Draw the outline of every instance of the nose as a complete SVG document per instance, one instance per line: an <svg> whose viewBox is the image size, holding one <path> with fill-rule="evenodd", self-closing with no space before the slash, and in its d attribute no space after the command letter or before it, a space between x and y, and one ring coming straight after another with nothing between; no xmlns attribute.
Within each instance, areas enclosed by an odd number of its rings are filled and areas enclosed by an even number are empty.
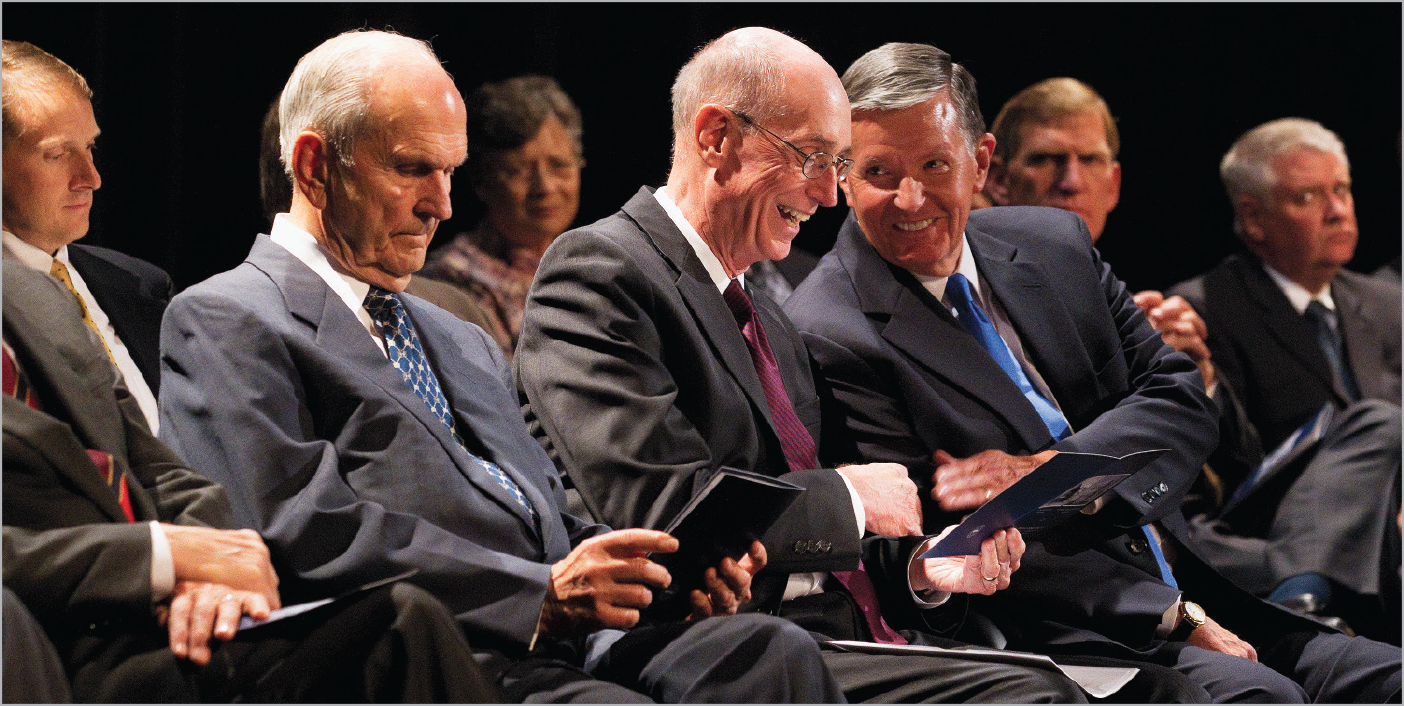
<svg viewBox="0 0 1404 706"><path fill-rule="evenodd" d="M905 211L916 211L924 205L925 199L923 184L911 177L904 177L900 183L894 205L898 208Z"/></svg>
<svg viewBox="0 0 1404 706"><path fill-rule="evenodd" d="M1084 187L1084 178L1081 165L1076 156L1070 156L1063 164L1057 186L1058 190L1068 193L1076 193L1082 191Z"/></svg>
<svg viewBox="0 0 1404 706"><path fill-rule="evenodd" d="M1353 211L1353 204L1352 195L1348 192L1344 193L1334 192L1330 192L1327 197L1327 206L1325 214L1325 221L1329 223L1340 220L1348 216Z"/></svg>
<svg viewBox="0 0 1404 706"><path fill-rule="evenodd" d="M837 205L837 187L838 181L836 168L831 167L815 178L807 180L808 193L819 202L820 206L831 207Z"/></svg>
<svg viewBox="0 0 1404 706"><path fill-rule="evenodd" d="M439 221L448 220L452 215L452 208L450 195L451 185L451 176L442 172L436 172L433 176L427 179L425 189L420 198L417 205L417 214L422 218L433 218Z"/></svg>
<svg viewBox="0 0 1404 706"><path fill-rule="evenodd" d="M92 152L85 150L80 150L70 182L70 189L74 191L91 190L98 190L101 185L101 177L96 167Z"/></svg>

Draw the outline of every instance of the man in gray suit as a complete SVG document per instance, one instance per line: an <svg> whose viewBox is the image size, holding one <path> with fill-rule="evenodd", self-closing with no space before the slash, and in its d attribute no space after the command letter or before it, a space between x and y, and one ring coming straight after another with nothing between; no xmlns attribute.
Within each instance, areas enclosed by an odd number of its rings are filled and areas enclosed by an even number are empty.
<svg viewBox="0 0 1404 706"><path fill-rule="evenodd" d="M1230 256L1207 273L1172 288L1202 314L1208 329L1207 344L1217 376L1242 406L1243 425L1264 450L1293 447L1299 429L1311 426L1320 413L1333 415L1318 446L1279 473L1240 473L1220 518L1195 524L1201 551L1244 587L1296 608L1339 616L1360 630L1399 643L1399 518L1401 355L1399 285L1342 269L1353 258L1358 237L1348 160L1341 139L1316 121L1288 117L1259 125L1241 136L1223 158L1219 171L1235 211L1234 229L1249 253Z"/></svg>
<svg viewBox="0 0 1404 706"><path fill-rule="evenodd" d="M706 588L691 595L696 621L632 630L652 593L672 579L647 553L676 551L678 541L660 531L610 531L563 513L563 492L548 458L527 433L509 388L501 351L486 333L403 291L441 220L451 216L450 180L467 155L466 113L460 93L425 43L388 32L350 32L329 40L302 58L283 91L280 108L282 159L295 185L291 213L278 216L269 236L259 236L245 264L189 289L172 302L163 325L163 430L182 453L229 487L240 521L262 530L289 590L336 590L415 569L412 581L440 597L456 615L485 665L510 700L819 701L840 698L810 636L770 616L723 616L749 597L750 572L765 564L762 548L706 571Z"/></svg>

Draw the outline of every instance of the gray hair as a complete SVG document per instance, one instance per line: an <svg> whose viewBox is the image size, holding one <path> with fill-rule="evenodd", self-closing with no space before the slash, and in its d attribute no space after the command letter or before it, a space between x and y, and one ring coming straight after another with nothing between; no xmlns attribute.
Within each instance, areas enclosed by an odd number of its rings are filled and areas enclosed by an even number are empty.
<svg viewBox="0 0 1404 706"><path fill-rule="evenodd" d="M439 61L427 43L391 32L356 30L343 33L324 42L300 59L283 90L279 105L280 139L280 156L286 172L290 175L293 149L298 135L306 130L321 134L344 167L354 166L353 154L357 140L367 132L372 95L370 89L373 78L391 61L400 61L404 53L417 54L437 65Z"/></svg>
<svg viewBox="0 0 1404 706"><path fill-rule="evenodd" d="M472 178L483 179L493 167L492 162L498 154L519 148L534 138L548 118L555 116L571 139L577 162L583 165L583 124L579 109L553 78L536 75L526 75L481 85L466 99L468 140L474 151L467 165Z"/></svg>
<svg viewBox="0 0 1404 706"><path fill-rule="evenodd" d="M687 134L698 111L704 104L715 103L761 122L786 111L786 106L778 105L778 98L784 95L783 57L775 43L747 41L732 32L714 40L702 48L680 70L672 87L673 129L677 148L677 136Z"/></svg>
<svg viewBox="0 0 1404 706"><path fill-rule="evenodd" d="M1240 196L1266 198L1278 180L1273 164L1278 157L1302 150L1313 150L1335 155L1349 171L1349 163L1343 143L1335 133L1315 121L1302 118L1282 118L1259 125L1240 136L1221 160L1219 172L1229 197L1235 205L1234 231L1242 236L1242 223L1237 214L1237 202Z"/></svg>
<svg viewBox="0 0 1404 706"><path fill-rule="evenodd" d="M861 56L844 73L842 80L855 119L864 113L905 109L922 103L943 92L947 93L959 117L967 147L973 154L986 127L980 110L975 79L965 67L952 61L949 54L931 45L915 43L888 43Z"/></svg>
<svg viewBox="0 0 1404 706"><path fill-rule="evenodd" d="M3 82L3 143L8 145L32 126L28 125L39 102L46 101L59 91L65 88L84 98L91 100L93 93L84 77L63 61L30 43L21 41L3 40L2 60Z"/></svg>

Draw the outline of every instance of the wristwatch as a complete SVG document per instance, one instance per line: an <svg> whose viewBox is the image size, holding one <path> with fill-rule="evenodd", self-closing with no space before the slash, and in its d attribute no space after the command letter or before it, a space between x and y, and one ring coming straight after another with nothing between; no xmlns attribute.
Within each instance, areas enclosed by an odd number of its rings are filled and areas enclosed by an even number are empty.
<svg viewBox="0 0 1404 706"><path fill-rule="evenodd" d="M1207 615L1201 606L1193 602L1180 600L1178 611L1179 618L1177 626L1166 638L1171 641L1185 641L1193 631L1207 622Z"/></svg>

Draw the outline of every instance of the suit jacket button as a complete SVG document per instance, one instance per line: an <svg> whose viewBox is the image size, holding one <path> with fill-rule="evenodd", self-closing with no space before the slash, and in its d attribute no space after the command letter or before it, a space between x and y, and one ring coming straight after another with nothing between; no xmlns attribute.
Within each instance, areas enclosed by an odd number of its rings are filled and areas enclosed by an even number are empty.
<svg viewBox="0 0 1404 706"><path fill-rule="evenodd" d="M832 543L828 541L824 540L820 540L818 544L819 550L823 553L829 553L832 548Z"/></svg>
<svg viewBox="0 0 1404 706"><path fill-rule="evenodd" d="M1168 492L1169 489L1166 483L1162 482L1157 486L1159 491L1162 493Z"/></svg>
<svg viewBox="0 0 1404 706"><path fill-rule="evenodd" d="M1147 541L1143 538L1131 538L1127 543L1127 548L1134 554L1138 555L1145 552L1149 548Z"/></svg>
<svg viewBox="0 0 1404 706"><path fill-rule="evenodd" d="M806 542L803 540L797 540L794 545L794 551L797 553L805 553L806 549Z"/></svg>

